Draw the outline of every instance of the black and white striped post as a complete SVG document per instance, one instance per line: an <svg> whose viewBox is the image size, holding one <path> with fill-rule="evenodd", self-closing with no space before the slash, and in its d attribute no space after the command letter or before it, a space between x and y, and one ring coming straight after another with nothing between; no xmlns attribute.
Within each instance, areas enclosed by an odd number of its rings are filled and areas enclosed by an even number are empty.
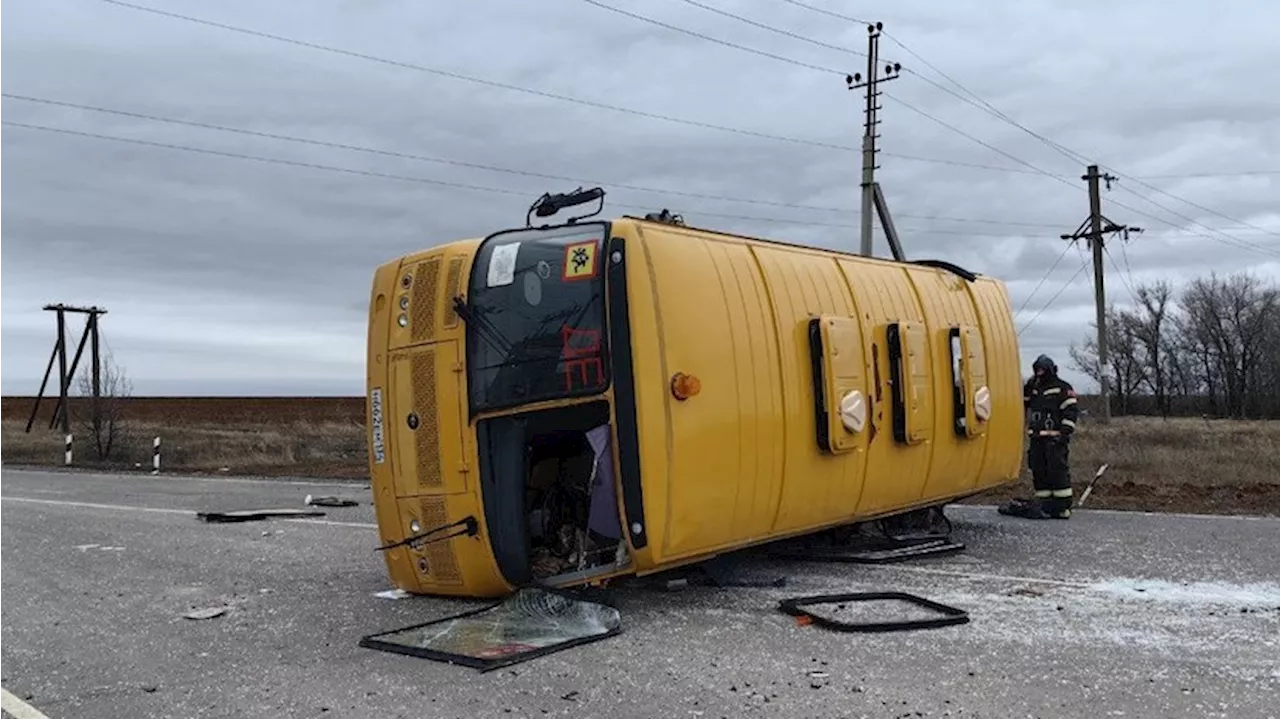
<svg viewBox="0 0 1280 719"><path fill-rule="evenodd" d="M72 465L73 459L73 435L69 433L65 435L65 445L64 464L68 466Z"/></svg>
<svg viewBox="0 0 1280 719"><path fill-rule="evenodd" d="M153 449L152 474L158 474L160 471L160 452L161 438L158 436L153 439Z"/></svg>

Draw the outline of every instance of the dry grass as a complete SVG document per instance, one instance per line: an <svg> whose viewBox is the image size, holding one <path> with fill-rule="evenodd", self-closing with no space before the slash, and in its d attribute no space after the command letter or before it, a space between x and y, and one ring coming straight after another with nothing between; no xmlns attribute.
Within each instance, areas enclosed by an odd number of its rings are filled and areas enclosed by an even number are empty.
<svg viewBox="0 0 1280 719"><path fill-rule="evenodd" d="M162 437L161 457L163 470L192 472L221 472L245 474L313 474L322 476L355 477L367 476L364 430L360 423L328 421L279 423L243 426L235 428L205 424L138 422L130 424L119 458L107 463L97 462L87 438L75 444L75 465L127 468L152 466L152 438ZM29 464L61 464L63 457L63 441L60 434L38 426L29 434L24 433L25 421L7 419L2 422L3 458L6 463Z"/></svg>
<svg viewBox="0 0 1280 719"><path fill-rule="evenodd" d="M1117 480L1140 479L1148 483L1167 483L1209 486L1228 484L1280 484L1280 421L1250 421L1143 418L1118 418L1110 425L1094 425L1083 428L1072 444L1072 463L1076 469L1075 474L1091 473L1102 464L1109 464L1107 476Z"/></svg>
<svg viewBox="0 0 1280 719"><path fill-rule="evenodd" d="M1118 418L1110 425L1084 424L1072 444L1071 461L1075 486L1080 489L1102 463L1110 466L1089 500L1089 506L1129 509L1280 514L1280 422L1186 419ZM361 398L141 398L131 401L130 437L119 468L150 467L151 437L161 435L163 467L169 471L341 477L358 478L368 476ZM46 429L47 421L26 434L23 429L30 402L21 398L5 398L2 453L5 463L54 465L62 463L62 438ZM1030 477L1024 472L1023 483L966 501L991 502L1030 491ZM92 466L89 442L80 441L76 450L77 465Z"/></svg>
<svg viewBox="0 0 1280 719"><path fill-rule="evenodd" d="M1070 447L1073 484L1079 493L1101 465L1109 465L1088 501L1089 506L1139 510L1280 515L1280 421L1249 421L1132 417L1114 419L1111 425L1084 425ZM975 502L992 502L1030 493L1030 473L1024 470L1022 482L1016 487L1003 489L968 500Z"/></svg>

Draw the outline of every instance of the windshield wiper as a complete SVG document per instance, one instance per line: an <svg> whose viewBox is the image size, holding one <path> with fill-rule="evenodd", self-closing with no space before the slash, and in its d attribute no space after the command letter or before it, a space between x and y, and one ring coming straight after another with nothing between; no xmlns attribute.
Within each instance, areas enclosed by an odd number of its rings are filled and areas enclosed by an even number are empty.
<svg viewBox="0 0 1280 719"><path fill-rule="evenodd" d="M455 296L453 300L453 310L465 324L475 327L477 334L495 349L504 354L509 354L512 349L511 343L492 322L475 314L461 297Z"/></svg>

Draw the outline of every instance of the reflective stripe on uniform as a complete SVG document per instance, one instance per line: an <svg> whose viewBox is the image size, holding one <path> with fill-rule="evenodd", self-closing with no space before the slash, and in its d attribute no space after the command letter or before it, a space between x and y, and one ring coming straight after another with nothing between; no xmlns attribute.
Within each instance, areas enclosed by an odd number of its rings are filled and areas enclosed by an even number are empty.
<svg viewBox="0 0 1280 719"><path fill-rule="evenodd" d="M1052 490L1035 490L1034 496L1037 498L1048 498L1052 496Z"/></svg>
<svg viewBox="0 0 1280 719"><path fill-rule="evenodd" d="M1044 390L1042 394L1044 395L1048 395L1061 393L1061 388L1057 387L1053 387Z"/></svg>
<svg viewBox="0 0 1280 719"><path fill-rule="evenodd" d="M1064 409L1069 406L1077 403L1078 402L1077 398L1072 397L1063 401L1060 405L1060 409Z"/></svg>
<svg viewBox="0 0 1280 719"><path fill-rule="evenodd" d="M1051 490L1051 492L1046 494L1054 498L1069 498L1073 496L1073 490L1070 488L1065 489Z"/></svg>
<svg viewBox="0 0 1280 719"><path fill-rule="evenodd" d="M1075 421L1068 419L1061 420L1061 424L1068 427L1075 428L1076 426Z"/></svg>

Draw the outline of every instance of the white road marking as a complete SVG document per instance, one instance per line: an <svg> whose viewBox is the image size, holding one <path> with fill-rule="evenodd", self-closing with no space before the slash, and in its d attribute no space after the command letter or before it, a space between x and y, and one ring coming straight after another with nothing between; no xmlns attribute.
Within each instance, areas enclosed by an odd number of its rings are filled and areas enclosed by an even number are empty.
<svg viewBox="0 0 1280 719"><path fill-rule="evenodd" d="M350 527L361 528L377 529L377 524L371 523L349 522L330 520L306 518L295 518L283 520L291 522Z"/></svg>
<svg viewBox="0 0 1280 719"><path fill-rule="evenodd" d="M6 496L0 496L0 501L22 502L48 505L129 511L187 515L192 516L196 515L194 511L168 508L160 508L105 504L62 500L54 500Z"/></svg>
<svg viewBox="0 0 1280 719"><path fill-rule="evenodd" d="M63 471L44 470L43 469L25 468L7 468L6 472L16 474L77 477L91 477L97 479L133 479L159 481L213 482L274 485L281 486L317 486L365 489L361 483L368 485L368 480L329 480L277 479L223 476L158 475L144 474L110 473Z"/></svg>
<svg viewBox="0 0 1280 719"><path fill-rule="evenodd" d="M872 565L865 568L889 571L895 571L945 576L978 581L995 581L1044 584L1077 588L1091 588L1091 584L1084 582L1007 575L989 574L905 566L882 566Z"/></svg>
<svg viewBox="0 0 1280 719"><path fill-rule="evenodd" d="M1262 515L1214 514L1181 513L1173 512L1154 512L1130 510L1082 508L1072 510L1074 515L1082 516L1090 514L1101 514L1150 517L1192 519L1225 519L1251 521L1280 521L1280 517ZM997 509L997 505L971 504L948 504L946 510L964 513L968 510L978 510L993 512Z"/></svg>
<svg viewBox="0 0 1280 719"><path fill-rule="evenodd" d="M22 502L60 506L128 511L177 514L195 517L196 511L167 508L143 507L128 505L119 505L61 500L54 500L20 497L0 496L0 501ZM370 529L376 529L377 525L373 523L351 522L309 518L283 518L282 521L325 525L341 526Z"/></svg>
<svg viewBox="0 0 1280 719"><path fill-rule="evenodd" d="M49 719L49 717L14 695L6 689L0 688L0 709L2 709L16 719Z"/></svg>

